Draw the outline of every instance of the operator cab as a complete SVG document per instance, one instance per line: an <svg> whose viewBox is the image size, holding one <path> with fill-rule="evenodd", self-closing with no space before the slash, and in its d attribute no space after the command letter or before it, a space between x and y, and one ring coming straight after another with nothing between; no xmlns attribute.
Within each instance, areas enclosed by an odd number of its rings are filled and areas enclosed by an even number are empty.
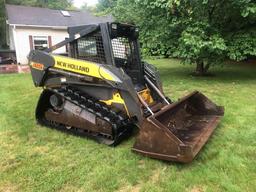
<svg viewBox="0 0 256 192"><path fill-rule="evenodd" d="M134 84L134 85L138 85L143 84L143 70L140 56L138 38L138 28L132 25L117 23L103 23L99 24L97 30L84 36L80 37L74 42L70 43L70 47L69 56L78 59L84 60L91 61L101 64L112 65L122 68L131 78ZM70 27L68 30L70 37L74 37L79 32L88 29L96 25L85 25L87 26Z"/></svg>

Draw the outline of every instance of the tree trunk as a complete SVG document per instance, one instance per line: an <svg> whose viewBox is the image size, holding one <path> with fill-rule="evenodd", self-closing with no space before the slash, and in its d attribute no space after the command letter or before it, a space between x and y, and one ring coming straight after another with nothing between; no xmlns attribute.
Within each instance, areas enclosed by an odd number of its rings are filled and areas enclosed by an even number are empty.
<svg viewBox="0 0 256 192"><path fill-rule="evenodd" d="M204 65L203 61L199 61L195 64L197 64L196 67L195 75L202 76L206 75L208 70L210 66L210 64Z"/></svg>

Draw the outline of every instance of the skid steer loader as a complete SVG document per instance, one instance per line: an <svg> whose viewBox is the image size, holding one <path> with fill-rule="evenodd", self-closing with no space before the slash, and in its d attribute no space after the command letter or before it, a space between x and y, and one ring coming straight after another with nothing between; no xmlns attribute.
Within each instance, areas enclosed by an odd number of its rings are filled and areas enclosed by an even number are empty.
<svg viewBox="0 0 256 192"><path fill-rule="evenodd" d="M200 92L196 91L174 103L164 95L158 72L154 66L141 60L138 39L138 30L135 26L113 22L73 27L68 28L69 38L45 50L32 50L28 56L33 80L35 85L43 88L36 110L36 118L38 123L54 128L84 135L97 140L101 143L114 146L124 139L131 135L132 131L135 126L139 127L139 132L132 150L150 157L170 161L191 162L208 139L224 114L224 108L215 104ZM50 53L63 46L68 50L68 57Z"/></svg>

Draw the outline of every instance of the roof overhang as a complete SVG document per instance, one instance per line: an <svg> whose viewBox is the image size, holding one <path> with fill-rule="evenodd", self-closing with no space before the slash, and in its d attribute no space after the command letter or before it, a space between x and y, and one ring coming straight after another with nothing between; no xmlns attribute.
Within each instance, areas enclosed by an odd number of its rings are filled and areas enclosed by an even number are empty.
<svg viewBox="0 0 256 192"><path fill-rule="evenodd" d="M58 29L67 30L68 27L66 26L54 26L40 25L33 25L21 24L17 24L9 23L7 19L6 22L6 23L11 26L16 27L22 27L37 28L43 28Z"/></svg>

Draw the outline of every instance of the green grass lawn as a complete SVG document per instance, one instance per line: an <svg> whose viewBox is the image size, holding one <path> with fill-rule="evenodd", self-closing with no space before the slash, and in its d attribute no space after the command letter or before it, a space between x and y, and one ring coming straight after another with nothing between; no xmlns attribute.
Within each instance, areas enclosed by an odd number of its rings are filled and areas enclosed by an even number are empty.
<svg viewBox="0 0 256 192"><path fill-rule="evenodd" d="M227 65L222 68L216 68L211 71L217 75L213 77L194 77L188 74L193 70L191 66L179 64L177 60L162 59L149 61L159 67L166 94L175 100L196 89L210 97L214 102L225 106L225 115L222 121L207 144L191 164L169 163L147 158L130 152L135 139L131 138L114 148L99 144L91 140L70 135L37 125L34 116L34 111L41 89L34 88L30 74L0 75L0 191L95 191L179 191L190 191L194 192L211 191L256 191L256 167L255 163L256 157L256 66Z"/></svg>

